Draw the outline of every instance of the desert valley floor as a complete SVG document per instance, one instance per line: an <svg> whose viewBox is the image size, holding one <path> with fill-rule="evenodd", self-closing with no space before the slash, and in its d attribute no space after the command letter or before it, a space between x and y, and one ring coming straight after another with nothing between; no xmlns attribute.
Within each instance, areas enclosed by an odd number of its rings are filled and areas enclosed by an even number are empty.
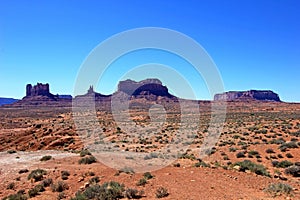
<svg viewBox="0 0 300 200"><path fill-rule="evenodd" d="M165 167L149 173L142 173L136 172L130 168L113 169L103 164L86 150L74 123L72 109L66 106L59 106L0 107L0 198L7 199L128 199L134 198L147 199L188 199L192 200L205 199L258 199L300 199L300 104L279 102L245 101L227 102L227 112L224 127L215 147L210 151L206 157L199 159L197 153L207 133L210 117L210 102L200 102L200 127L186 152L179 155L177 160ZM160 127L153 137L143 137L127 140L126 132L121 129L114 120L111 111L101 107L96 109L98 124L106 140L124 151L133 152L152 152L153 157L147 159L155 159L155 151L167 144L172 140L171 136L178 127L177 120L180 113L170 112L164 125ZM149 121L148 109L140 110L133 108L130 113L132 120L139 126L147 125Z"/></svg>

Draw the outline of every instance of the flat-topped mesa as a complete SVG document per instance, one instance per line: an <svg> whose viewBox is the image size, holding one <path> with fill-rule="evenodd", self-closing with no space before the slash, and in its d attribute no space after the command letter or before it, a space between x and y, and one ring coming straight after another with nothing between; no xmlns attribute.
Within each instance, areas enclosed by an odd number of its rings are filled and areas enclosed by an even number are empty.
<svg viewBox="0 0 300 200"><path fill-rule="evenodd" d="M168 89L166 86L163 86L161 81L157 79L148 79L137 82L136 82L132 80L128 79L124 81L120 81L118 85L118 92L122 92L127 93L127 94L132 96L143 95L148 95L150 94L158 96L166 96L170 97L173 95L169 94Z"/></svg>
<svg viewBox="0 0 300 200"><path fill-rule="evenodd" d="M234 91L226 92L221 94L217 94L214 96L214 100L218 101L219 100L226 101L245 100L253 100L270 101L274 101L279 102L281 101L278 94L277 94L270 90L250 90L248 91Z"/></svg>

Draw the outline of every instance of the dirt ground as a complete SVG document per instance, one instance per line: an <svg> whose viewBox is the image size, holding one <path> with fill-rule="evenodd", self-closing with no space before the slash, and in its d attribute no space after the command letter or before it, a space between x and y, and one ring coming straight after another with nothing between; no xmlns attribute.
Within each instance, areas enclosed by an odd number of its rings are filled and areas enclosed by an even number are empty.
<svg viewBox="0 0 300 200"><path fill-rule="evenodd" d="M51 178L54 184L61 180L69 186L63 192L53 192L51 187L45 187L45 191L29 199L69 199L75 196L77 191L85 191L89 186L89 180L98 176L101 184L111 181L115 181L124 184L126 188L133 188L144 192L140 199L157 199L156 194L158 187L167 188L168 195L162 199L187 199L191 200L206 199L250 199L300 199L300 182L299 175L286 174L286 170L290 167L298 167L300 162L300 104L251 102L229 102L224 127L216 145L208 155L200 160L197 154L207 131L210 114L210 105L204 102L201 108L201 124L197 135L187 151L171 164L161 169L151 172L154 178L147 180L146 184L141 186L136 185L144 174L131 171L113 169L105 165L98 159L96 163L88 164L79 164L78 161L84 157L79 156L84 146L72 117L71 108L0 108L0 198L13 194L23 189L26 197L29 191L44 180ZM123 151L134 152L154 152L170 142L178 126L176 112L170 115L165 125L157 128L162 130L158 131L153 137L135 138L131 140L126 140L126 133L118 127L111 114L106 110L98 109L97 114L98 121L106 140L114 144ZM265 191L270 184L284 183L292 188L291 195L283 192L269 193ZM133 111L132 118L137 125L149 124L149 118L146 111ZM257 165L261 165L265 171L241 170L237 163L248 160ZM42 169L46 171L41 180L35 182L33 179L28 179L28 175L35 169ZM61 171L67 171L69 175L63 180ZM50 160L43 161L39 160L48 155Z"/></svg>

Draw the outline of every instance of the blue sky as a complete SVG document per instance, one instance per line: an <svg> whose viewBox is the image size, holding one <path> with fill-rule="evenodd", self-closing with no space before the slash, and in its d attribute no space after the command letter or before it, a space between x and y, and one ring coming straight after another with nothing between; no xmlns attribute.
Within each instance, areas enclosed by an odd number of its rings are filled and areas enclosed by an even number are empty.
<svg viewBox="0 0 300 200"><path fill-rule="evenodd" d="M76 0L72 1L60 0L42 1L0 0L0 96L22 98L25 93L25 87L26 83L46 82L50 83L51 92L62 94L72 94L76 78L81 65L92 50L100 43L113 35L129 29L144 27L161 27L176 30L192 38L202 45L214 61L223 79L225 90L269 89L277 92L284 101L300 102L300 94L299 90L300 82L300 2L296 0L261 1L257 0L199 1L195 0L183 1L156 0L146 1L113 1L82 1ZM194 77L192 67L183 60L167 53L149 50L135 53L121 58L111 66L103 78L103 82L96 86L98 92L106 94L114 92L118 80L124 78L122 73L130 70L138 65L156 62L169 65L185 76L194 91L198 99L212 99L201 77ZM175 91L178 85L170 85L167 79L162 78L163 83L168 85L171 91ZM144 79L135 75L134 79Z"/></svg>

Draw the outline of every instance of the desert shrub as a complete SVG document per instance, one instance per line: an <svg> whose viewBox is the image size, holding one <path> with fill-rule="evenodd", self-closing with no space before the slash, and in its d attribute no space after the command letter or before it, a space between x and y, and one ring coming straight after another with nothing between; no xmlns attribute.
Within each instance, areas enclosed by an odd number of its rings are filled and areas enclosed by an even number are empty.
<svg viewBox="0 0 300 200"><path fill-rule="evenodd" d="M33 188L28 191L28 196L31 197L29 198L34 197L40 194L40 192L46 191L45 190L45 189L43 185L39 184L37 185Z"/></svg>
<svg viewBox="0 0 300 200"><path fill-rule="evenodd" d="M133 169L130 167L124 167L120 169L119 172L120 173L133 174L135 173Z"/></svg>
<svg viewBox="0 0 300 200"><path fill-rule="evenodd" d="M58 200L65 199L66 197L65 193L64 192L60 192L57 197Z"/></svg>
<svg viewBox="0 0 300 200"><path fill-rule="evenodd" d="M41 181L43 179L43 175L46 175L47 172L45 170L41 169L35 169L37 170L33 170L28 176L28 180L33 179L36 181L34 182Z"/></svg>
<svg viewBox="0 0 300 200"><path fill-rule="evenodd" d="M258 151L252 150L248 152L248 157L252 157L251 158L254 156L258 157L259 156L260 156Z"/></svg>
<svg viewBox="0 0 300 200"><path fill-rule="evenodd" d="M278 154L278 156L277 154L278 158L284 158L282 154Z"/></svg>
<svg viewBox="0 0 300 200"><path fill-rule="evenodd" d="M208 164L203 161L200 161L194 164L196 165L193 166L197 167L201 167L199 166L204 167L210 167L210 164Z"/></svg>
<svg viewBox="0 0 300 200"><path fill-rule="evenodd" d="M147 184L147 179L145 179L144 177L142 178L138 181L136 185L139 186L145 186L143 185Z"/></svg>
<svg viewBox="0 0 300 200"><path fill-rule="evenodd" d="M156 191L156 197L159 198L167 197L169 194L167 189L163 187L159 187Z"/></svg>
<svg viewBox="0 0 300 200"><path fill-rule="evenodd" d="M78 163L81 164L91 164L96 162L96 158L93 156L87 156L89 157L84 157L79 160Z"/></svg>
<svg viewBox="0 0 300 200"><path fill-rule="evenodd" d="M40 160L41 161L47 161L51 159L53 157L49 155L45 155L47 156L43 156Z"/></svg>
<svg viewBox="0 0 300 200"><path fill-rule="evenodd" d="M269 193L273 195L274 197L280 195L284 194L285 195L292 195L293 191L293 189L290 185L283 183L273 183L275 184L270 184L264 191Z"/></svg>
<svg viewBox="0 0 300 200"><path fill-rule="evenodd" d="M88 150L84 149L85 150L81 150L80 153L80 157L83 157L87 155L91 155L91 154Z"/></svg>
<svg viewBox="0 0 300 200"><path fill-rule="evenodd" d="M178 154L178 158L181 159L186 159L195 160L196 158L194 154L191 154L185 153L183 154ZM211 153L209 149L208 152L205 153L208 155L212 154Z"/></svg>
<svg viewBox="0 0 300 200"><path fill-rule="evenodd" d="M2 200L27 200L28 199L27 196L22 193L21 193L17 192L19 193L9 195L9 196L3 198Z"/></svg>
<svg viewBox="0 0 300 200"><path fill-rule="evenodd" d="M154 176L149 172L145 172L143 175L143 177L147 180L152 179Z"/></svg>
<svg viewBox="0 0 300 200"><path fill-rule="evenodd" d="M15 184L16 183L12 182L8 184L6 188L6 189L11 190L13 190L15 186Z"/></svg>
<svg viewBox="0 0 300 200"><path fill-rule="evenodd" d="M48 179L43 180L41 184L45 187L49 187L53 182L54 181L50 178L46 178Z"/></svg>
<svg viewBox="0 0 300 200"><path fill-rule="evenodd" d="M295 131L297 132L290 132L289 134L293 136L300 137L300 131Z"/></svg>
<svg viewBox="0 0 300 200"><path fill-rule="evenodd" d="M27 169L21 169L21 171L20 169L18 173L21 174L29 172L29 170Z"/></svg>
<svg viewBox="0 0 300 200"><path fill-rule="evenodd" d="M111 181L112 182L107 182L102 185L97 184L89 186L89 187L84 190L86 191L81 192L77 192L74 198L71 198L71 200L83 200L96 199L111 200L115 200L123 197L124 187L124 185L117 182Z"/></svg>
<svg viewBox="0 0 300 200"><path fill-rule="evenodd" d="M276 167L279 163L280 162L276 160L272 160L271 162L273 167Z"/></svg>
<svg viewBox="0 0 300 200"><path fill-rule="evenodd" d="M296 142L291 142L293 141L289 142L286 142L280 145L279 149L284 152L285 151L290 148L298 148L298 146Z"/></svg>
<svg viewBox="0 0 300 200"><path fill-rule="evenodd" d="M16 153L16 150L8 150L7 152L8 154L12 154Z"/></svg>
<svg viewBox="0 0 300 200"><path fill-rule="evenodd" d="M63 180L67 180L70 175L69 171L61 171L61 177Z"/></svg>
<svg viewBox="0 0 300 200"><path fill-rule="evenodd" d="M95 184L100 182L100 180L98 176L96 176L92 178L89 180L90 185L91 184Z"/></svg>
<svg viewBox="0 0 300 200"><path fill-rule="evenodd" d="M266 150L266 153L271 154L271 153L275 153L274 150L269 148L269 149Z"/></svg>
<svg viewBox="0 0 300 200"><path fill-rule="evenodd" d="M286 156L288 158L293 158L293 155L291 153L287 153Z"/></svg>
<svg viewBox="0 0 300 200"><path fill-rule="evenodd" d="M263 165L257 164L253 162L252 162L249 160L243 160L245 161L235 163L234 165L240 166L240 171L244 171L249 170L252 172L256 173L257 175L261 175L270 177L270 174L269 173Z"/></svg>
<svg viewBox="0 0 300 200"><path fill-rule="evenodd" d="M285 160L280 162L275 162L274 164L272 163L274 167L281 168L286 168L292 165L293 165L293 163L289 161Z"/></svg>
<svg viewBox="0 0 300 200"><path fill-rule="evenodd" d="M279 145L285 143L285 140L282 138L278 139L273 139L268 142L271 144L275 144Z"/></svg>
<svg viewBox="0 0 300 200"><path fill-rule="evenodd" d="M94 197L98 197L98 199L103 199L112 200L117 199L123 197L122 192L123 194L124 189L124 185L121 184L117 182L111 181L112 182L107 182L105 183L101 186L97 184L93 186L91 186L86 189L83 194L89 199L93 199Z"/></svg>
<svg viewBox="0 0 300 200"><path fill-rule="evenodd" d="M136 199L141 198L141 197L143 193L143 191L138 191L137 189L127 188L124 192L124 197L130 199Z"/></svg>
<svg viewBox="0 0 300 200"><path fill-rule="evenodd" d="M62 181L58 181L57 183L53 184L51 184L51 188L52 192L62 192L69 189L69 187L66 183Z"/></svg>
<svg viewBox="0 0 300 200"><path fill-rule="evenodd" d="M231 152L235 152L237 149L238 148L230 147L229 150Z"/></svg>
<svg viewBox="0 0 300 200"><path fill-rule="evenodd" d="M226 154L223 158L223 160L230 160L228 156Z"/></svg>
<svg viewBox="0 0 300 200"><path fill-rule="evenodd" d="M180 167L180 163L174 163L173 166L176 167Z"/></svg>
<svg viewBox="0 0 300 200"><path fill-rule="evenodd" d="M245 153L243 152L238 152L236 155L237 158L244 158L245 157Z"/></svg>
<svg viewBox="0 0 300 200"><path fill-rule="evenodd" d="M285 173L291 175L295 177L299 177L300 175L300 166L292 165L294 166L291 166L286 169L285 168Z"/></svg>

